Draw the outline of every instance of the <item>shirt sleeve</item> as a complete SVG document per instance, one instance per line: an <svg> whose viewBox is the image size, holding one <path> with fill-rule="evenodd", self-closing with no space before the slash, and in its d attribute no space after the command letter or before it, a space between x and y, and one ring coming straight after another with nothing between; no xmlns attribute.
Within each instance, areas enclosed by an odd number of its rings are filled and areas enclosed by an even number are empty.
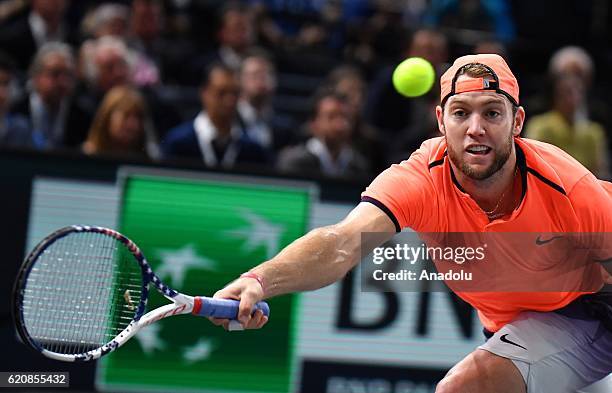
<svg viewBox="0 0 612 393"><path fill-rule="evenodd" d="M409 159L399 164L395 164L380 174L366 189L361 196L362 202L368 202L375 205L388 215L395 225L398 232L407 227L417 231L423 230L427 222L433 222L437 209L437 196L434 190L433 180L429 172L427 156L423 150L419 149L411 155Z"/></svg>

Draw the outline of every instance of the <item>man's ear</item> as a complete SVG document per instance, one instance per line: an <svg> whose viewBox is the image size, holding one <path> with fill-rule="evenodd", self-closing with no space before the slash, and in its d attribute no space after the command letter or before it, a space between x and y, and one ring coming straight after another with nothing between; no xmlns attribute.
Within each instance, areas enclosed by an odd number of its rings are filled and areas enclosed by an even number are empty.
<svg viewBox="0 0 612 393"><path fill-rule="evenodd" d="M445 127L443 119L443 111L444 111L442 107L438 105L436 108L436 116L439 130L442 135L446 135L445 132Z"/></svg>
<svg viewBox="0 0 612 393"><path fill-rule="evenodd" d="M525 111L523 107L519 106L518 108L514 119L513 136L519 136L523 128L525 119Z"/></svg>

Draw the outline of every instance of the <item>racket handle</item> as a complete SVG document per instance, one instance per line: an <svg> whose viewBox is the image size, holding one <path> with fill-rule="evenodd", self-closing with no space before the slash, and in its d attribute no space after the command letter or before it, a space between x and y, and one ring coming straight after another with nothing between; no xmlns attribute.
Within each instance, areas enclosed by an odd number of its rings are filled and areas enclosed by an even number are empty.
<svg viewBox="0 0 612 393"><path fill-rule="evenodd" d="M227 319L231 319L233 320L237 318L239 309L239 301L230 299L215 299L208 297L200 297L196 296L194 299L194 305L192 314L201 316ZM270 311L267 303L262 301L255 304L252 311L261 310L265 316L269 316Z"/></svg>

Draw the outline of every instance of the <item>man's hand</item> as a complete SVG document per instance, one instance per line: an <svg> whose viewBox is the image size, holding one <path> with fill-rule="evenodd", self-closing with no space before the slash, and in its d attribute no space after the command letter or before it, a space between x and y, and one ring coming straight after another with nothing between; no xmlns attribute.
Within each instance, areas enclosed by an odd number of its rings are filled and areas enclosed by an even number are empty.
<svg viewBox="0 0 612 393"><path fill-rule="evenodd" d="M241 277L229 284L224 288L218 291L214 294L213 298L219 298L239 300L240 302L238 320L244 329L258 329L264 326L268 322L268 317L264 316L262 310L257 310L255 313L251 314L254 305L263 299L264 293L263 288L257 280L249 277ZM224 327L228 331L230 319L209 318L213 324Z"/></svg>
<svg viewBox="0 0 612 393"><path fill-rule="evenodd" d="M254 305L265 297L269 298L290 293L313 290L329 285L343 278L360 260L360 253L369 248L368 252L391 238L395 233L395 225L386 213L372 203L362 202L340 223L315 229L294 241L273 258L252 269L216 293L213 297L240 300L238 319L244 329L259 329L269 320L260 310L250 315ZM384 234L372 244L362 244L362 233L374 232ZM212 322L227 329L232 328L235 323L230 324L230 320L213 318Z"/></svg>

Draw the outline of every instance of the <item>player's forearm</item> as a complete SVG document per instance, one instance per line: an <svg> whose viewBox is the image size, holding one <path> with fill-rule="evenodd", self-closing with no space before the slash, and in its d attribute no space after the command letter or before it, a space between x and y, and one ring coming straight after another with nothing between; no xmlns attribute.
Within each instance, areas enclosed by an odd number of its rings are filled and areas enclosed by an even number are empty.
<svg viewBox="0 0 612 393"><path fill-rule="evenodd" d="M336 225L316 229L290 244L274 258L251 270L261 276L265 283L265 296L270 297L293 292L319 289L340 279L359 261L359 234L344 234Z"/></svg>

